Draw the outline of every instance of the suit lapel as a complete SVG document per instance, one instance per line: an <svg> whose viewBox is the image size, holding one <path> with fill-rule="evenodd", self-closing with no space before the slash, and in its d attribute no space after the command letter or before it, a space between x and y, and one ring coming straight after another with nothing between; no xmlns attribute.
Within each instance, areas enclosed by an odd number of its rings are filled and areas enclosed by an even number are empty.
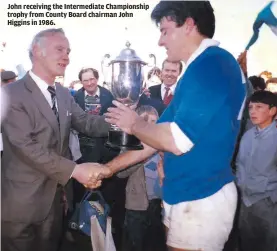
<svg viewBox="0 0 277 251"><path fill-rule="evenodd" d="M83 87L78 95L78 103L80 107L84 110L85 110L85 91Z"/></svg>
<svg viewBox="0 0 277 251"><path fill-rule="evenodd" d="M58 138L59 137L60 137L58 122L56 117L49 104L39 88L32 78L31 78L29 74L26 74L25 79L25 85L26 87L31 93L32 98L36 104L38 109L39 109L42 114L46 119L53 129Z"/></svg>
<svg viewBox="0 0 277 251"><path fill-rule="evenodd" d="M67 106L66 99L64 95L64 91L62 86L60 84L56 84L56 93L58 108L59 117L60 127L61 149L62 147L62 143L64 139L65 135L66 126L68 113Z"/></svg>
<svg viewBox="0 0 277 251"><path fill-rule="evenodd" d="M101 116L106 110L106 97L105 93L101 87L99 85L100 97L99 96L100 100L101 108L100 112Z"/></svg>
<svg viewBox="0 0 277 251"><path fill-rule="evenodd" d="M160 83L159 88L157 88L158 90L158 94L161 100L162 101L163 101L162 92L161 90L162 86Z"/></svg>

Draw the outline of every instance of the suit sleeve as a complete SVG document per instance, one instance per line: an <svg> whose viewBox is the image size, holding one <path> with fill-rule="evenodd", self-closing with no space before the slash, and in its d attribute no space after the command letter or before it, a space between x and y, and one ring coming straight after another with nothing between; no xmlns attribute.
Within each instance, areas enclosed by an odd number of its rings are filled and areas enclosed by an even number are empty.
<svg viewBox="0 0 277 251"><path fill-rule="evenodd" d="M110 128L110 124L106 122L105 121L105 117L103 116L94 115L88 114L82 110L80 106L76 103L73 97L69 97L71 98L71 113L72 111L71 117L72 127L79 132L91 137L104 137L108 136L108 132Z"/></svg>
<svg viewBox="0 0 277 251"><path fill-rule="evenodd" d="M5 120L3 124L3 131L8 140L9 144L11 145L14 152L18 157L31 167L36 169L43 173L52 179L63 185L67 183L75 167L75 162L69 160L63 157L58 155L55 151L51 150L39 143L32 131L33 126L30 118L28 113L26 109L21 103L13 102L10 107L9 111L9 115Z"/></svg>
<svg viewBox="0 0 277 251"><path fill-rule="evenodd" d="M150 88L149 86L150 97L155 98L157 98L158 94L157 96L157 86L151 86Z"/></svg>

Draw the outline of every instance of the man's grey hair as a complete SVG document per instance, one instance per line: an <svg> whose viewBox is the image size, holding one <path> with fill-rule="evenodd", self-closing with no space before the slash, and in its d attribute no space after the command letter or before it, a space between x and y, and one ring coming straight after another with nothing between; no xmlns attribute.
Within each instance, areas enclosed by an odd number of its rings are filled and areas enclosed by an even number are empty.
<svg viewBox="0 0 277 251"><path fill-rule="evenodd" d="M29 57L32 62L33 54L33 49L35 45L37 45L41 46L42 44L42 40L49 35L53 35L57 33L60 33L65 34L63 30L64 29L58 28L60 29L51 28L53 29L48 29L41 31L35 35L29 48Z"/></svg>

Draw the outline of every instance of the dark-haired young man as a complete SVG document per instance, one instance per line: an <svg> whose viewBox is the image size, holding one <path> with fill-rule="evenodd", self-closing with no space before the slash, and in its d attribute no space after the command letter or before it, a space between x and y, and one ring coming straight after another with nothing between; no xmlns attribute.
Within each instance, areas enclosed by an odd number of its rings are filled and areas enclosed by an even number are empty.
<svg viewBox="0 0 277 251"><path fill-rule="evenodd" d="M241 192L242 198L239 220L239 226L241 241L241 247L243 251L272 251L276 250L277 244L277 233L276 229L277 223L277 175L276 171L277 161L277 131L275 118L277 113L277 96L269 91L257 91L249 98L249 113L251 121L255 126L246 132L242 138L236 163L237 171L237 182Z"/></svg>
<svg viewBox="0 0 277 251"><path fill-rule="evenodd" d="M212 40L215 30L215 18L213 9L209 1L161 1L152 12L152 19L159 25L161 33L159 45L166 47L169 61L183 61L185 65L185 71L178 84L173 99L162 115L157 124L149 124L138 116L134 111L114 101L117 108L108 108L107 121L117 125L123 130L136 136L144 143L144 151L130 151L119 156L107 164L111 174L145 159L158 150L164 151L164 169L163 196L165 212L164 223L168 229L167 244L170 250L191 250L218 251L222 250L232 228L237 202L237 191L233 181L230 163L240 123L239 119L245 97L245 79L235 58L228 52L218 47L218 42Z"/></svg>

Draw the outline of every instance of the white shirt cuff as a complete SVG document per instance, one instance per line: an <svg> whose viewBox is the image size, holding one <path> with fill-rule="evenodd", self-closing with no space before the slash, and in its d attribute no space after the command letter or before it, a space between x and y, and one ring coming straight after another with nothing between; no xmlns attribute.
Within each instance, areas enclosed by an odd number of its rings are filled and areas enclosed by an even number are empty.
<svg viewBox="0 0 277 251"><path fill-rule="evenodd" d="M191 150L191 149L194 145L192 141L187 137L175 122L171 122L173 123L170 123L171 132L175 142L175 144L179 150L183 153L185 153Z"/></svg>

